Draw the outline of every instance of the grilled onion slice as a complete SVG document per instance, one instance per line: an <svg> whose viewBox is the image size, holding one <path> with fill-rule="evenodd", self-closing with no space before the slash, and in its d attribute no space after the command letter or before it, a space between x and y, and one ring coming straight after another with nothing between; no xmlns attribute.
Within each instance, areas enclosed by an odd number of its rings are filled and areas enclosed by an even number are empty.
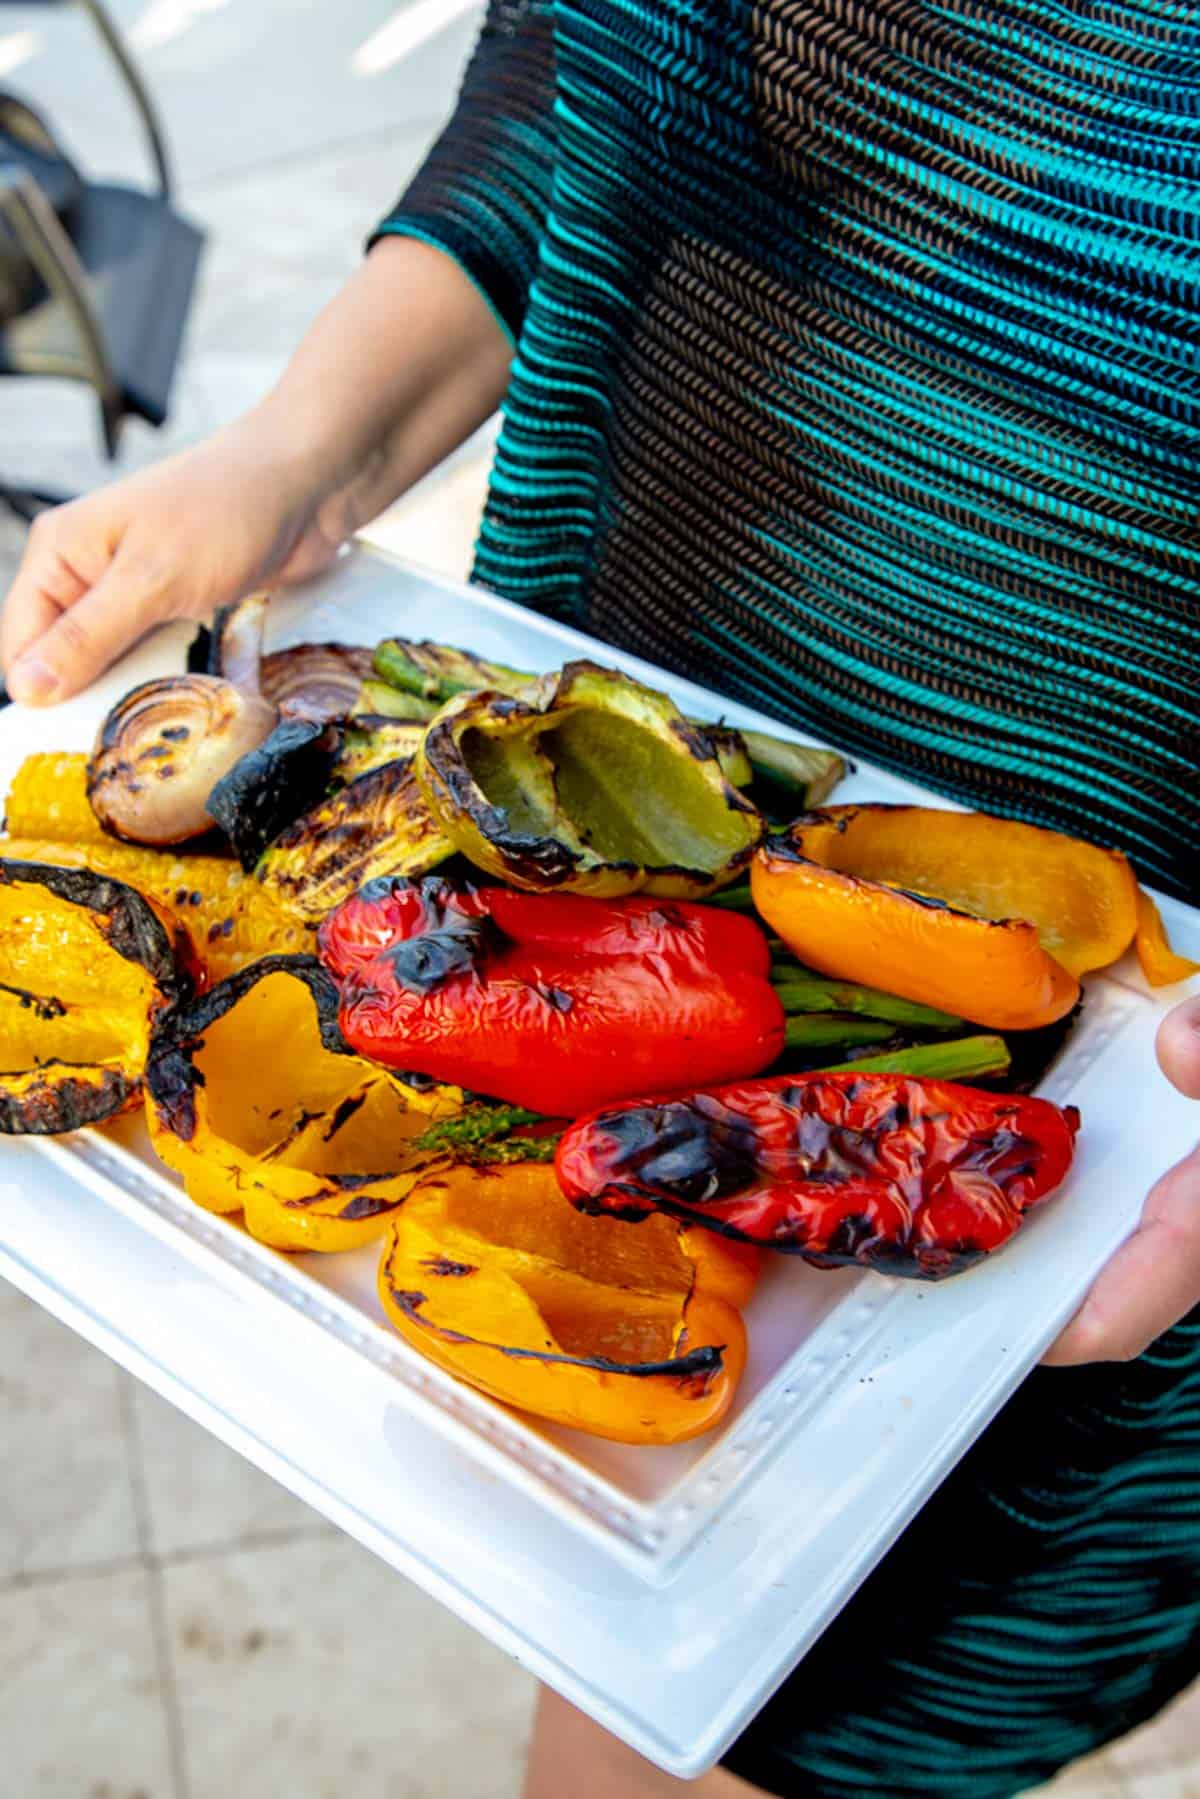
<svg viewBox="0 0 1200 1799"><path fill-rule="evenodd" d="M132 690L109 712L96 741L89 770L88 796L97 819L111 834L130 842L158 845L178 844L201 835L213 827L207 801L215 784L247 754L266 741L276 722L275 709L259 696L218 677L186 673L149 682Z"/></svg>

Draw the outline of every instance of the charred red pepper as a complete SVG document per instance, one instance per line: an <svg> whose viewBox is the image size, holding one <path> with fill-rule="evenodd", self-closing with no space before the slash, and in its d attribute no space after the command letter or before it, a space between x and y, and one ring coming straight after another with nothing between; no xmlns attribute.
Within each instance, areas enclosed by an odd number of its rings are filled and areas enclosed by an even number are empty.
<svg viewBox="0 0 1200 1799"><path fill-rule="evenodd" d="M752 1074L768 1066L784 1048L784 1008L769 984L769 946L753 920L699 905L637 896L607 901L571 895L531 895L494 887L457 886L431 876L423 880L385 879L370 883L328 917L318 937L322 959L341 986L340 1029L356 1052L389 1066L446 1080L551 1116L574 1115L613 1100Z"/></svg>
<svg viewBox="0 0 1200 1799"><path fill-rule="evenodd" d="M638 1220L658 1209L742 1240L802 1255L817 1266L864 1265L892 1274L934 1279L958 1272L1010 1239L1026 1211L1059 1185L1070 1166L1080 1116L1074 1107L897 1075L846 1072L777 1077L600 1111L567 1129L555 1164L563 1191L580 1210Z"/></svg>

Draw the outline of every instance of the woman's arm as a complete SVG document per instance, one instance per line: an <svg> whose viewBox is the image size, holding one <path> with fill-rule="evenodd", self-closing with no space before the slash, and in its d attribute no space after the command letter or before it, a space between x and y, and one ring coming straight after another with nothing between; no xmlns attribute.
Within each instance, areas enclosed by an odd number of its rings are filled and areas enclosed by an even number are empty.
<svg viewBox="0 0 1200 1799"><path fill-rule="evenodd" d="M420 241L398 237L381 241L307 335L277 387L254 410L197 448L39 517L0 621L0 654L13 698L47 704L79 690L149 627L169 619L202 615L255 586L305 577L329 563L342 542L436 464L496 409L507 381L512 346L487 302L452 258Z"/></svg>

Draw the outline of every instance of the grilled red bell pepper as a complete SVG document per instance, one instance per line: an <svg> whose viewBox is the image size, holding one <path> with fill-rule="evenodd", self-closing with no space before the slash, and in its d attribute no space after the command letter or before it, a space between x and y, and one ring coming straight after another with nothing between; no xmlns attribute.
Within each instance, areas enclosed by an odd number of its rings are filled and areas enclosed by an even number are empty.
<svg viewBox="0 0 1200 1799"><path fill-rule="evenodd" d="M845 1072L776 1077L601 1111L570 1126L560 1142L556 1163L561 1189L580 1210L637 1220L659 1209L745 1241L802 1255L817 1266L866 1265L892 1274L934 1279L958 1272L1005 1242L1017 1229L1025 1212L1059 1185L1071 1164L1079 1114L1074 1107L897 1075Z"/></svg>
<svg viewBox="0 0 1200 1799"><path fill-rule="evenodd" d="M617 1099L751 1074L768 1066L784 1048L783 1007L770 985L767 939L751 919L714 908L641 896L606 901L570 895L534 895L493 887L472 888L429 876L422 880L386 879L370 883L327 918L318 937L321 957L340 985L342 1034L358 1053L394 1068L435 1077L552 1116L569 1116Z"/></svg>

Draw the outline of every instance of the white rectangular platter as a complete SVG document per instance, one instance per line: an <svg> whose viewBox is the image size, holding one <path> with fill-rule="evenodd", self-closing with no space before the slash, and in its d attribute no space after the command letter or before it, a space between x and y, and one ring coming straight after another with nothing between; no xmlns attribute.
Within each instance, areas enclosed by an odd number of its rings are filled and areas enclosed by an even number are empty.
<svg viewBox="0 0 1200 1799"><path fill-rule="evenodd" d="M1069 1184L1001 1255L938 1287L775 1259L746 1315L752 1354L733 1417L717 1436L675 1449L629 1448L534 1424L454 1382L387 1330L373 1292L378 1252L284 1258L255 1244L237 1226L198 1211L150 1154L136 1124L56 1141L0 1143L0 1273L444 1602L652 1760L686 1778L712 1764L808 1648L1042 1352L1137 1217L1148 1185L1195 1142L1200 1116L1158 1074L1152 1045L1159 1018L1182 991L1153 996L1129 964L1091 985L1083 1023L1042 1091L1080 1106L1085 1124ZM272 642L432 635L516 666L543 669L588 653L666 687L689 713L766 727L770 721L488 595L447 584L375 552L355 552L330 576L275 606ZM164 631L87 695L50 713L0 713L0 787L31 749L88 747L103 711L136 680L181 667L188 630ZM921 790L863 765L837 797L917 799ZM1171 901L1163 906L1178 946L1200 955L1200 916Z"/></svg>

